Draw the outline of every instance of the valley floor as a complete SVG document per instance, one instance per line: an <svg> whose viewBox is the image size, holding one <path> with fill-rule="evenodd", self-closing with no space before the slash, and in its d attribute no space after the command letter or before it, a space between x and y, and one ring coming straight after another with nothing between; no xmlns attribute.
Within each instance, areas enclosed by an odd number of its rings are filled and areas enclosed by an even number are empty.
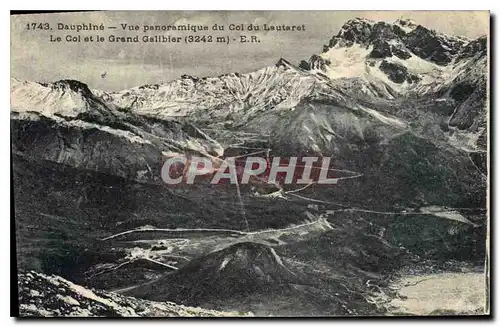
<svg viewBox="0 0 500 327"><path fill-rule="evenodd" d="M404 277L393 286L400 289L398 292L400 296L390 302L391 309L390 313L394 315L480 315L485 313L485 276L483 272L470 272L462 273L448 273L428 274L416 276L408 276Z"/></svg>

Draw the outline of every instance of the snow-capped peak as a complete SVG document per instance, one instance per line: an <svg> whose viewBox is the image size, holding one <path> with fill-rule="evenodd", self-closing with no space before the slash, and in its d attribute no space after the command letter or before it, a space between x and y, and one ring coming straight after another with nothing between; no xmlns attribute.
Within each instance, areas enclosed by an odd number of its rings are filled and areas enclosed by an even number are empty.
<svg viewBox="0 0 500 327"><path fill-rule="evenodd" d="M56 114L62 116L71 117L75 117L82 113L92 110L106 107L95 98L86 84L73 80L62 80L52 83L41 83L24 81L20 81L16 79L11 79L11 110L19 112L38 112L46 116L52 116Z"/></svg>
<svg viewBox="0 0 500 327"><path fill-rule="evenodd" d="M469 41L464 38L449 36L426 28L410 20L403 19L399 19L392 23L380 21L376 22L365 19L356 18L345 23L337 34L330 41L328 45L324 46L323 52L326 52L332 48L337 47L350 47L356 44L366 47L373 46L375 51L380 52L390 52L388 48L394 48L396 52L404 52L409 51L423 59L431 61L440 65L448 65L463 45Z"/></svg>
<svg viewBox="0 0 500 327"><path fill-rule="evenodd" d="M374 21L361 18L348 20L324 48L322 54L311 56L309 60L302 60L299 67L319 75L326 76L333 80L344 80L342 83L345 87L345 79L355 80L356 88L361 87L361 93L377 97L381 95L387 98L392 98L398 94L410 92L420 93L437 90L442 82L457 74L456 66L462 66L461 61L474 57L478 53L486 53L486 39L471 41L465 38L447 35L427 28L409 19L398 19L393 22Z"/></svg>
<svg viewBox="0 0 500 327"><path fill-rule="evenodd" d="M283 58L280 58L278 62L276 64L277 67L292 68L297 68L290 63L290 62Z"/></svg>

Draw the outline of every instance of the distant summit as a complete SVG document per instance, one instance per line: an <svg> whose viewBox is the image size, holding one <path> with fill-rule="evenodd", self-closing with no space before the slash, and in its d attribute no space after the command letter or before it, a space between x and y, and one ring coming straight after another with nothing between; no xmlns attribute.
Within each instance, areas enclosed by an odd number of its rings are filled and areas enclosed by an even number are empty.
<svg viewBox="0 0 500 327"><path fill-rule="evenodd" d="M74 92L80 93L85 96L91 96L92 94L87 84L81 82L76 80L66 79L62 80L60 80L55 82L50 86L55 89L66 90L70 90ZM44 84L47 85L49 84Z"/></svg>
<svg viewBox="0 0 500 327"><path fill-rule="evenodd" d="M461 38L450 36L430 30L410 20L400 19L393 23L383 22L377 22L361 18L357 18L348 21L343 25L337 35L332 38L327 46L324 46L323 53L334 47L350 47L356 44L364 46L374 46L379 53L381 48L394 48L396 52L405 52L410 51L417 55L421 58L435 63L439 65L445 65L451 62L453 56L457 54L461 47L465 45L468 40ZM385 51L387 56L392 55L392 52Z"/></svg>

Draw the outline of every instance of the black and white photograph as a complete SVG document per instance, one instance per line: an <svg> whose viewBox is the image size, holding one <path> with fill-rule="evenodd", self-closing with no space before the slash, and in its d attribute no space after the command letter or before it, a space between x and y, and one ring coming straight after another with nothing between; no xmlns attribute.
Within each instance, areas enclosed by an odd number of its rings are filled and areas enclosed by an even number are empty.
<svg viewBox="0 0 500 327"><path fill-rule="evenodd" d="M490 11L167 11L94 11L10 14L10 121L13 253L17 267L11 282L17 285L17 317L192 317L243 318L266 317L335 317L490 316Z"/></svg>

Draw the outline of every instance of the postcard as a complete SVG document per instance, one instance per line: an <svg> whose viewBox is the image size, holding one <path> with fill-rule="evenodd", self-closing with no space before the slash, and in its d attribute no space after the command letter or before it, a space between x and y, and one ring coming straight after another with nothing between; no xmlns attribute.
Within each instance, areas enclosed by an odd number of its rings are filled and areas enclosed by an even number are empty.
<svg viewBox="0 0 500 327"><path fill-rule="evenodd" d="M11 248L17 260L17 273L12 278L18 286L16 317L243 317L484 316L490 314L489 221L490 150L489 75L490 13L486 11L87 11L83 12L11 13L11 145L15 241Z"/></svg>

